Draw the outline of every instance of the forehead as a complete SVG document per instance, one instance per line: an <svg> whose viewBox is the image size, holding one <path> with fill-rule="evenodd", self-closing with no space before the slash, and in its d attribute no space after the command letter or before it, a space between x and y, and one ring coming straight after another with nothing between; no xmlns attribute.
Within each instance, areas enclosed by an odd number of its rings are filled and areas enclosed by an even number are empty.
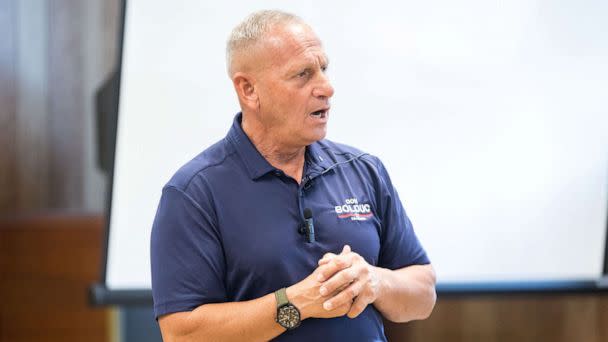
<svg viewBox="0 0 608 342"><path fill-rule="evenodd" d="M274 28L270 31L266 40L266 44L269 60L273 67L288 68L305 63L317 63L321 62L326 63L327 58L323 49L321 42L311 28L306 25L297 23L293 23Z"/></svg>

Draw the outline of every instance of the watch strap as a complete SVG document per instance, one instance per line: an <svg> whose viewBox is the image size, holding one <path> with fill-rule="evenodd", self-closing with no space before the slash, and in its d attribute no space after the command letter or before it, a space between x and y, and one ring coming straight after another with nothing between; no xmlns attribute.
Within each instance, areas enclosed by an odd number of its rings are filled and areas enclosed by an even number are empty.
<svg viewBox="0 0 608 342"><path fill-rule="evenodd" d="M277 308L279 308L287 304L289 304L289 300L288 300L286 292L286 288L281 288L275 292L275 296L277 303Z"/></svg>

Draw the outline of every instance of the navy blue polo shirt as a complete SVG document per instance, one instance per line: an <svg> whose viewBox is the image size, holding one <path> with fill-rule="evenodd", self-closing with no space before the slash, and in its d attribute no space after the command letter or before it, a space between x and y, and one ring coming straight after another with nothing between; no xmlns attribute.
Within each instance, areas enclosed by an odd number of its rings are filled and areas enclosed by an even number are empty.
<svg viewBox="0 0 608 342"><path fill-rule="evenodd" d="M241 114L237 114L227 136L204 151L177 171L163 189L153 226L151 240L152 290L156 317L173 312L190 311L203 304L252 300L299 282L315 270L319 259L327 252L339 253L347 243L370 264L390 269L396 269L415 264L428 264L429 260L417 238L386 170L378 158L348 146L323 139L306 147L303 178L300 184L268 163L258 151L241 128ZM278 335L277 341L385 341L382 317L372 304L358 318L306 319L297 329ZM311 244L299 230L304 220L304 208L312 209L316 241Z"/></svg>

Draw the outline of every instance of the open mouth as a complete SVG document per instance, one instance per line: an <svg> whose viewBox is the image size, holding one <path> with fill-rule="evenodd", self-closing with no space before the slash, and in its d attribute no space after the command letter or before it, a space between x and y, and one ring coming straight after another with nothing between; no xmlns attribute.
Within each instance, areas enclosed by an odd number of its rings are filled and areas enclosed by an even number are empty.
<svg viewBox="0 0 608 342"><path fill-rule="evenodd" d="M324 118L326 117L328 113L328 109L322 109L311 113L310 115L316 118Z"/></svg>

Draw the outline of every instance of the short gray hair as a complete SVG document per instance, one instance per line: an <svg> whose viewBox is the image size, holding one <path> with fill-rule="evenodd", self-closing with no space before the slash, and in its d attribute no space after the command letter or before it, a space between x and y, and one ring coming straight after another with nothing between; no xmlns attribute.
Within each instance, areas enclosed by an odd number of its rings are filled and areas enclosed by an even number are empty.
<svg viewBox="0 0 608 342"><path fill-rule="evenodd" d="M304 23L301 18L293 14L277 10L261 10L251 14L233 29L227 41L226 54L226 64L229 77L235 72L232 65L235 55L253 46L261 40L261 39L270 29L279 24L284 24L293 22Z"/></svg>

